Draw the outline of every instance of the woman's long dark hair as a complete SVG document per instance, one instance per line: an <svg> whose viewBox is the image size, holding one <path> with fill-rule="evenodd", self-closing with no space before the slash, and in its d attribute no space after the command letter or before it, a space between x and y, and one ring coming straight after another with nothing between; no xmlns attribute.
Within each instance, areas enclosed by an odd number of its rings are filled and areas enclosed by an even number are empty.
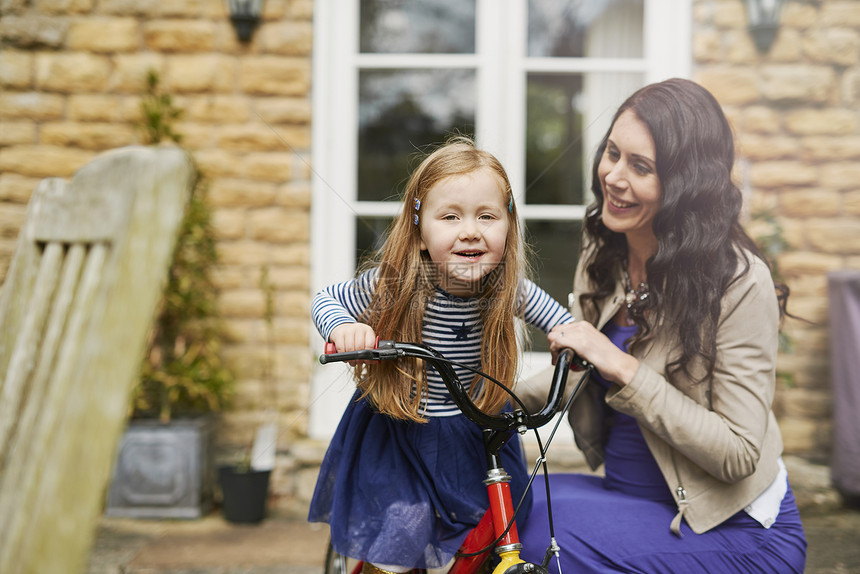
<svg viewBox="0 0 860 574"><path fill-rule="evenodd" d="M718 102L706 89L689 80L671 79L644 87L628 98L617 111L594 159L592 189L596 201L587 210L585 228L589 240L597 244L585 266L594 290L582 296L583 305L594 304L614 292L619 275L619 266L626 264L627 244L625 235L609 230L602 221L603 193L597 172L611 130L620 115L630 109L649 129L655 145L657 174L662 186L661 204L652 224L658 243L657 252L645 264L650 297L634 304L631 315L640 330L631 342L631 349L649 340L655 321L676 332L682 353L666 364L667 375L682 374L700 382L713 374L716 358L716 337L722 298L730 284L748 271L750 263L745 253L751 253L767 263L766 258L740 225L742 194L731 178L735 152L731 128ZM776 285L780 314L784 315L788 292L787 285ZM706 373L696 378L691 373L692 361L697 358L704 362Z"/></svg>

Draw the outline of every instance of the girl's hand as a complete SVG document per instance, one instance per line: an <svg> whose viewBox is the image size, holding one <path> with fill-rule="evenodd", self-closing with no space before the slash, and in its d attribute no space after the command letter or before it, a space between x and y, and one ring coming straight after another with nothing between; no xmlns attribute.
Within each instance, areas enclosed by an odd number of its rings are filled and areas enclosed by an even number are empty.
<svg viewBox="0 0 860 574"><path fill-rule="evenodd" d="M558 325L551 330L548 336L554 364L558 353L565 348L570 348L580 357L593 365L606 380L624 386L631 381L639 365L638 359L626 353L617 347L601 332L585 320L567 324Z"/></svg>
<svg viewBox="0 0 860 574"><path fill-rule="evenodd" d="M335 345L337 352L348 352L375 348L376 342L376 335L373 329L369 325L362 323L348 323L337 326L333 329L329 337L329 341ZM365 361L352 361L348 362L351 366L365 363Z"/></svg>

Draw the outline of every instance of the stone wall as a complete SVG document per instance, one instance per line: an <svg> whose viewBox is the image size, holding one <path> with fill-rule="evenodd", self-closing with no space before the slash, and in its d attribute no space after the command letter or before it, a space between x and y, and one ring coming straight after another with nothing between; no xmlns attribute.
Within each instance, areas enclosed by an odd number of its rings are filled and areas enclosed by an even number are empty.
<svg viewBox="0 0 860 574"><path fill-rule="evenodd" d="M784 326L794 349L781 354L779 361L780 381L775 406L788 452L809 455L826 455L831 445L831 401L829 371L827 271L860 268L860 26L860 4L854 0L787 0L784 4L779 32L768 54L759 54L748 31L744 3L738 0L697 0L694 4L693 50L695 79L710 89L723 105L735 128L739 155L738 176L748 194L750 214L772 213L777 227L754 218L749 226L753 233L781 228L787 247L777 258L778 269L792 291L788 310L812 323L790 320Z"/></svg>
<svg viewBox="0 0 860 574"><path fill-rule="evenodd" d="M235 408L221 417L218 438L223 448L250 444L258 424L277 413L279 428L279 468L272 486L275 496L288 499L295 495L296 465L312 466L319 456L290 453L295 440L306 435L311 356L309 350L309 250L312 0L267 0L263 22L248 46L239 43L221 0L0 0L0 279L5 276L30 194L41 177L67 177L101 151L138 142L139 103L149 68L160 74L161 86L186 113L176 127L208 179L222 266L216 274L227 335L226 358L239 378ZM274 381L263 380L267 356L264 297L259 280L264 267L274 288Z"/></svg>

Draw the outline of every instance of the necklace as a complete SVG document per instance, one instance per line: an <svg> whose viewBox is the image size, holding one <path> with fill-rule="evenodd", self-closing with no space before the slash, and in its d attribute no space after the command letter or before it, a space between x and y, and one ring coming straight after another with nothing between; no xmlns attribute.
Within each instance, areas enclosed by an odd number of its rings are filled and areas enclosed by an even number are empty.
<svg viewBox="0 0 860 574"><path fill-rule="evenodd" d="M634 290L628 273L626 267L622 268L624 280L624 287L626 291L625 297L625 301L627 309L630 310L637 301L643 302L649 297L649 288L648 284L644 282L640 282L636 290Z"/></svg>

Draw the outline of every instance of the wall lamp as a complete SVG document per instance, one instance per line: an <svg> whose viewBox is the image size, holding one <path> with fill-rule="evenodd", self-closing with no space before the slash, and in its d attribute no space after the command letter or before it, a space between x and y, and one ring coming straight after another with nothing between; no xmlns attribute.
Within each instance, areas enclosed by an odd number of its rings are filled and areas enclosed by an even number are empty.
<svg viewBox="0 0 860 574"><path fill-rule="evenodd" d="M745 0L749 22L749 31L759 52L765 54L768 52L776 36L779 26L780 11L784 0Z"/></svg>
<svg viewBox="0 0 860 574"><path fill-rule="evenodd" d="M254 30L259 23L263 5L265 0L228 0L228 5L230 13L230 19L236 31L237 36L240 42L245 43L249 42L253 34Z"/></svg>

